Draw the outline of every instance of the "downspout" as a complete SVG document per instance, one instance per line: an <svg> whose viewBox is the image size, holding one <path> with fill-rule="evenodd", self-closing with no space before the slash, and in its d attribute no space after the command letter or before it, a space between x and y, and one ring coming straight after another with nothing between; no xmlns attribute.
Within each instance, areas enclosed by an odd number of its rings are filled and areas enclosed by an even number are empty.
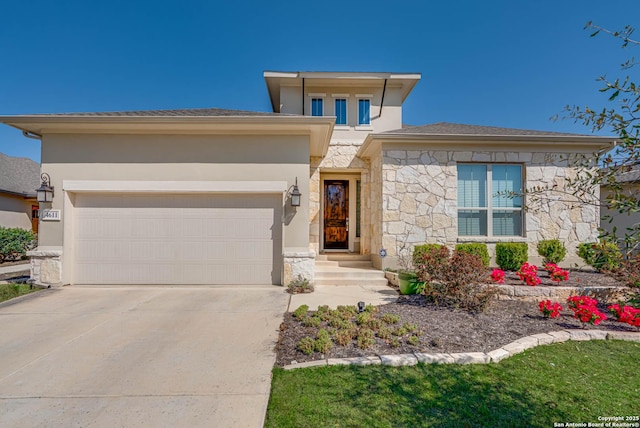
<svg viewBox="0 0 640 428"><path fill-rule="evenodd" d="M378 117L379 119L382 115L382 111L384 100L385 95L386 91L387 79L385 79L384 82L383 91L381 100L380 111Z"/></svg>
<svg viewBox="0 0 640 428"><path fill-rule="evenodd" d="M305 78L302 78L302 114L304 117L305 113L305 99L304 95L305 87Z"/></svg>
<svg viewBox="0 0 640 428"><path fill-rule="evenodd" d="M22 132L24 137L32 139L41 140L42 140L42 135L28 131L24 130Z"/></svg>

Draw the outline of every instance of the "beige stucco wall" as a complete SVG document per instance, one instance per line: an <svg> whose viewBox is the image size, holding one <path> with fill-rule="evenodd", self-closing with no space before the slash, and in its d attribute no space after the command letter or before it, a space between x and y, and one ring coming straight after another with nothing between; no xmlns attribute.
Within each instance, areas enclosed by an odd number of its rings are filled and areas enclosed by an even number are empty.
<svg viewBox="0 0 640 428"><path fill-rule="evenodd" d="M640 212L630 213L623 213L603 207L602 212L602 216L601 227L610 233L613 233L613 227L617 228L615 234L618 239L624 239L625 234L634 233L626 229L630 228L636 230L640 225ZM628 184L623 187L624 194L628 195L632 195L637 199L640 195L640 185L632 185ZM602 188L603 199L610 194L608 188ZM609 223L609 219L604 220L607 215L614 218Z"/></svg>
<svg viewBox="0 0 640 428"><path fill-rule="evenodd" d="M414 245L424 243L440 243L453 247L460 242L486 242L493 257L496 242L527 242L529 246L529 259L539 264L536 248L537 241L544 239L559 239L567 246L568 254L564 263L568 265L579 261L576 255L576 246L582 242L594 241L598 237L599 211L597 204L576 204L569 201L563 192L552 192L538 201L528 200L529 210L525 212L524 237L457 237L457 162L516 163L524 165L524 180L527 188L556 186L558 190L564 190L566 177L574 173L568 162L569 154L559 153L552 156L546 153L494 151L490 152L433 150L412 147L408 148L386 145L382 149L383 157L381 164L382 188L382 225L381 236L382 246L387 250L389 257L377 265L383 267L397 267L403 248L408 258ZM376 168L372 159L372 172Z"/></svg>
<svg viewBox="0 0 640 428"><path fill-rule="evenodd" d="M20 228L28 230L32 230L31 216L32 212L31 207L35 203L22 197L4 193L0 193L0 226L8 228Z"/></svg>
<svg viewBox="0 0 640 428"><path fill-rule="evenodd" d="M324 116L335 116L335 105L334 100L344 96L333 96L337 94L347 95L347 126L336 126L332 139L339 140L349 139L363 141L370 132L381 132L402 128L402 109L401 88L388 83L384 96L384 103L381 114L380 104L381 106L383 92L382 83L375 87L327 86L317 86L307 82L304 89L304 115L311 115L311 99L319 96L309 96L309 94L323 94ZM282 85L280 94L281 108L281 113L298 114L303 114L302 101L302 88L298 86L286 86ZM358 95L371 95L370 120L371 124L367 126L357 126L358 112Z"/></svg>
<svg viewBox="0 0 640 428"><path fill-rule="evenodd" d="M309 243L307 211L309 207L309 184L307 179L309 171L309 136L256 136L166 135L106 135L50 134L43 137L42 152L42 170L50 175L55 189L55 196L51 208L62 210L62 222L41 222L39 246L49 248L63 246L63 225L65 217L62 188L63 180L185 181L285 181L292 186L298 176L298 184L303 197L301 206L294 213L288 205L285 210L284 249L308 249Z"/></svg>

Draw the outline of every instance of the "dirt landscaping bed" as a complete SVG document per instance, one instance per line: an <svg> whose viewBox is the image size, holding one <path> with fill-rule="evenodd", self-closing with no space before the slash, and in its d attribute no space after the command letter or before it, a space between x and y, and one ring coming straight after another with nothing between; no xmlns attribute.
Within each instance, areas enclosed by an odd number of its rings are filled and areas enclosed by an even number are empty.
<svg viewBox="0 0 640 428"><path fill-rule="evenodd" d="M321 327L333 334L334 330L325 320L316 327L306 326L289 312L285 315L276 349L278 366L322 359L409 353L413 352L436 353L469 352L489 352L525 336L557 330L583 328L582 323L573 317L565 302L561 302L564 308L559 319L548 319L543 317L536 302L511 300L494 300L484 313L472 314L460 309L438 307L429 302L423 295L400 296L398 302L379 306L375 318L381 319L385 313L400 316L397 324L380 324L399 334L382 339L376 334L370 347L362 349L357 346L355 338L345 346L340 346L334 341L332 348L326 353L316 352L306 355L296 347L303 337L314 338ZM560 285L588 286L619 285L612 278L593 272L571 271L573 279ZM586 326L594 329L638 332L638 328L616 322L604 303L598 306L609 318L597 326ZM513 279L508 273L508 284ZM309 311L309 317L314 313Z"/></svg>

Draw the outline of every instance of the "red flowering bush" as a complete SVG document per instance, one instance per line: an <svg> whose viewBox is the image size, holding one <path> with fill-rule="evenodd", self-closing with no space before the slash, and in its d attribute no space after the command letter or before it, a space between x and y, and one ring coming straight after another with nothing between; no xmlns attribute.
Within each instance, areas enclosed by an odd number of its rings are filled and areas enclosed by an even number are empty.
<svg viewBox="0 0 640 428"><path fill-rule="evenodd" d="M632 306L624 306L622 307L618 304L608 306L608 309L615 313L618 322L626 323L632 326L640 327L640 309L633 308Z"/></svg>
<svg viewBox="0 0 640 428"><path fill-rule="evenodd" d="M563 308L559 303L555 302L553 303L549 300L544 300L539 302L539 308L543 315L547 318L556 318L560 316L560 312Z"/></svg>
<svg viewBox="0 0 640 428"><path fill-rule="evenodd" d="M545 269L549 274L552 281L557 282L567 281L569 278L569 272L560 268L560 267L553 263L548 263L544 265Z"/></svg>
<svg viewBox="0 0 640 428"><path fill-rule="evenodd" d="M499 269L494 269L491 274L491 279L496 283L500 284L504 283L505 276L505 272L503 270Z"/></svg>
<svg viewBox="0 0 640 428"><path fill-rule="evenodd" d="M537 275L538 267L534 265L531 265L526 261L516 273L521 280L525 281L528 285L533 286L540 284L541 280Z"/></svg>
<svg viewBox="0 0 640 428"><path fill-rule="evenodd" d="M598 301L594 299L587 296L572 296L567 299L569 308L573 310L579 306L588 306L597 307Z"/></svg>
<svg viewBox="0 0 640 428"><path fill-rule="evenodd" d="M607 318L606 315L601 312L597 309L598 301L587 296L572 296L567 299L569 308L574 312L574 317L585 323L590 323L594 325L598 325Z"/></svg>

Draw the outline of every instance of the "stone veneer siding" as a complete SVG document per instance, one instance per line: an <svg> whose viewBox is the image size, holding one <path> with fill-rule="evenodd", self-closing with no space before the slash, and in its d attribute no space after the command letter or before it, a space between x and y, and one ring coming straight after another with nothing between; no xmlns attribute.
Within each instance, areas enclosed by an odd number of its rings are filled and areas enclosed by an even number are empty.
<svg viewBox="0 0 640 428"><path fill-rule="evenodd" d="M361 173L361 191L363 195L367 195L369 191L369 161L356 157L363 140L346 140L331 141L327 154L324 158L314 157L310 158L310 173L309 218L310 228L309 232L310 250L319 252L320 248L321 201L320 200L322 192L320 172L330 172L334 169L336 173ZM370 202L363 196L361 210L361 231L360 252L367 255L371 248L364 228L370 228L369 219Z"/></svg>
<svg viewBox="0 0 640 428"><path fill-rule="evenodd" d="M35 285L41 287L62 287L62 250L33 250L26 253L30 258L30 265L31 269L30 282Z"/></svg>
<svg viewBox="0 0 640 428"><path fill-rule="evenodd" d="M453 248L458 242L484 242L488 244L490 255L495 256L495 242L528 242L530 260L539 263L536 245L540 239L560 239L567 248L566 264L577 262L576 247L581 242L595 241L598 235L599 209L597 205L572 204L566 201L566 195L554 191L546 198L531 202L525 212L524 237L457 237L457 162L499 163L518 163L524 165L524 183L526 188L554 186L558 189L564 189L567 175L576 173L567 163L568 154L557 153L552 155L534 152L485 152L399 149L383 146L382 159L371 158L372 177L372 205L380 174L382 217L380 221L373 215L373 249L378 244L387 250L388 258L383 261L373 259L378 267L398 266L398 255L408 257L414 245L425 243L441 243ZM381 222L381 240L375 237L378 233L376 222Z"/></svg>

